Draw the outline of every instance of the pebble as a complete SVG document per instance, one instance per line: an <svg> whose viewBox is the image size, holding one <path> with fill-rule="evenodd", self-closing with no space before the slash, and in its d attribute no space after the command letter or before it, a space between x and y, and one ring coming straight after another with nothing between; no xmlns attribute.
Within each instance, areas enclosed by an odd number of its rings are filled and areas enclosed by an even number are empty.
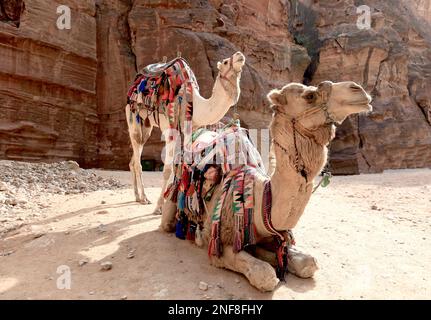
<svg viewBox="0 0 431 320"><path fill-rule="evenodd" d="M240 279L236 278L235 281L238 285L240 283Z"/></svg>
<svg viewBox="0 0 431 320"><path fill-rule="evenodd" d="M135 251L137 250L132 250L128 253L127 258L128 259L133 259L135 256Z"/></svg>
<svg viewBox="0 0 431 320"><path fill-rule="evenodd" d="M96 214L101 215L109 214L110 213L106 210L104 210L96 212Z"/></svg>
<svg viewBox="0 0 431 320"><path fill-rule="evenodd" d="M199 289L203 291L207 291L208 289L208 284L205 282L201 281L199 284Z"/></svg>
<svg viewBox="0 0 431 320"><path fill-rule="evenodd" d="M106 271L107 271L111 270L113 266L112 262L108 261L104 262L102 262L101 265L101 270Z"/></svg>
<svg viewBox="0 0 431 320"><path fill-rule="evenodd" d="M378 210L378 207L376 205L372 205L371 208L371 210L375 210L374 211Z"/></svg>
<svg viewBox="0 0 431 320"><path fill-rule="evenodd" d="M79 264L80 268L81 267L85 265L88 264L89 261L86 259L82 259L84 260L80 260L78 264Z"/></svg>
<svg viewBox="0 0 431 320"><path fill-rule="evenodd" d="M127 300L128 299L127 295L125 295L121 297L121 300Z"/></svg>
<svg viewBox="0 0 431 320"><path fill-rule="evenodd" d="M104 201L101 201L101 204L106 204L106 201L102 200Z"/></svg>

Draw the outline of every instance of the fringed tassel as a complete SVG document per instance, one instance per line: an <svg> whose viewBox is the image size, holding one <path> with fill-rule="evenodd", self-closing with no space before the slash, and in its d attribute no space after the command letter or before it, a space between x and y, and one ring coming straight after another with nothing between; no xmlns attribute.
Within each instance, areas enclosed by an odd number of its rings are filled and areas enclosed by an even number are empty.
<svg viewBox="0 0 431 320"><path fill-rule="evenodd" d="M220 257L222 253L221 245L220 232L219 228L220 226L219 222L213 222L212 226L211 235L211 239L208 248L208 255L211 256L215 256Z"/></svg>
<svg viewBox="0 0 431 320"><path fill-rule="evenodd" d="M177 201L177 206L180 211L184 211L185 209L185 204L186 206L185 200L186 202L186 197L185 193L181 191L182 192L178 192Z"/></svg>
<svg viewBox="0 0 431 320"><path fill-rule="evenodd" d="M187 223L186 219L182 218L181 218L177 221L176 230L176 237L180 239L185 240L186 238L187 227Z"/></svg>
<svg viewBox="0 0 431 320"><path fill-rule="evenodd" d="M236 214L235 217L235 233L233 245L233 250L236 254L237 253L241 251L243 247L243 233L244 219L243 215Z"/></svg>
<svg viewBox="0 0 431 320"><path fill-rule="evenodd" d="M280 281L285 281L285 276L287 272L288 258L288 254L287 245L286 241L282 241L278 239L279 244L276 253L277 262L276 273Z"/></svg>
<svg viewBox="0 0 431 320"><path fill-rule="evenodd" d="M248 245L255 245L256 241L255 226L253 222L253 209L245 209L244 218L244 243Z"/></svg>
<svg viewBox="0 0 431 320"><path fill-rule="evenodd" d="M196 233L197 225L193 223L189 223L187 230L187 234L186 239L194 242L196 237Z"/></svg>

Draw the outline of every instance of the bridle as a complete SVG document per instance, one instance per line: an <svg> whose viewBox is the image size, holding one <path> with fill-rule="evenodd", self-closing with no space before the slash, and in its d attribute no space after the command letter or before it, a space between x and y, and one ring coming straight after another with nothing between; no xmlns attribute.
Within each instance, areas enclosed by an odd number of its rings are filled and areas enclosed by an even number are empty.
<svg viewBox="0 0 431 320"><path fill-rule="evenodd" d="M324 112L325 120L324 126L330 127L331 126L338 126L338 122L334 118L329 111L328 103L332 90L332 82L324 81L319 86L319 90L321 93L321 103L317 106L306 110L296 117L292 117L285 113L278 110L276 111L289 120L292 126L292 132L294 143L295 154L294 165L296 171L308 182L308 177L305 169L305 165L301 163L297 146L297 133L306 138L313 139L317 143L321 145L318 141L316 141L314 133L318 128L314 129L314 130L306 128L302 125L300 121L320 112ZM285 153L288 154L288 150L284 147L273 137L272 142Z"/></svg>
<svg viewBox="0 0 431 320"><path fill-rule="evenodd" d="M234 78L237 78L238 73L242 72L234 70L233 60L233 56L231 56L229 60L229 68L223 75L220 71L220 76L219 74L220 80L221 80L227 81L233 88L236 88L237 84L236 83L231 81L231 80L227 75L232 71L233 71L236 77ZM230 90L229 89L223 81L220 81L221 84L224 90L229 94L230 94Z"/></svg>

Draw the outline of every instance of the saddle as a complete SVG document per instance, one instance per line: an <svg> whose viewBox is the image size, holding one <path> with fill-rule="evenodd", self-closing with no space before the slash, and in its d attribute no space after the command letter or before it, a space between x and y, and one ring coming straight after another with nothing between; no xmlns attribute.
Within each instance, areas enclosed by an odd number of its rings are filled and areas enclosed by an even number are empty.
<svg viewBox="0 0 431 320"><path fill-rule="evenodd" d="M135 117L136 121L139 124L145 123L149 125L148 117L153 115L157 125L160 124L159 117L159 113L163 113L168 118L171 129L176 129L180 131L179 123L180 115L185 114L184 120L191 121L193 112L193 87L199 89L196 79L193 72L184 58L176 58L166 63L157 63L146 66L136 75L135 80L128 92L127 103L130 107L131 113L130 121L133 121L132 113ZM181 111L185 109L185 112Z"/></svg>

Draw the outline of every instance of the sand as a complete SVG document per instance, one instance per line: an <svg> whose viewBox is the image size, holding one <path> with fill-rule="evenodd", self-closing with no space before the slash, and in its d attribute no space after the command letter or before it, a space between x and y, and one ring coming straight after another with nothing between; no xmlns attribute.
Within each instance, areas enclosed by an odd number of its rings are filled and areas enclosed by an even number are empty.
<svg viewBox="0 0 431 320"><path fill-rule="evenodd" d="M31 216L31 208L25 208L18 213L27 216L22 226L3 235L0 241L0 299L431 299L431 169L389 171L381 174L335 177L328 188L318 190L313 196L294 232L298 246L317 258L320 268L313 279L304 280L291 275L272 293L262 293L252 287L242 275L210 266L205 251L186 241L178 240L172 235L159 232L160 217L151 215L156 204L145 206L135 203L132 189L104 190L79 194L51 194L46 196L47 206L39 215ZM160 191L161 173L144 173L148 196L155 203ZM126 184L131 180L128 172L94 171L98 175L115 178ZM100 262L112 262L112 270L102 272ZM208 291L199 290L201 280L209 284ZM70 290L67 281L61 281L70 273Z"/></svg>

